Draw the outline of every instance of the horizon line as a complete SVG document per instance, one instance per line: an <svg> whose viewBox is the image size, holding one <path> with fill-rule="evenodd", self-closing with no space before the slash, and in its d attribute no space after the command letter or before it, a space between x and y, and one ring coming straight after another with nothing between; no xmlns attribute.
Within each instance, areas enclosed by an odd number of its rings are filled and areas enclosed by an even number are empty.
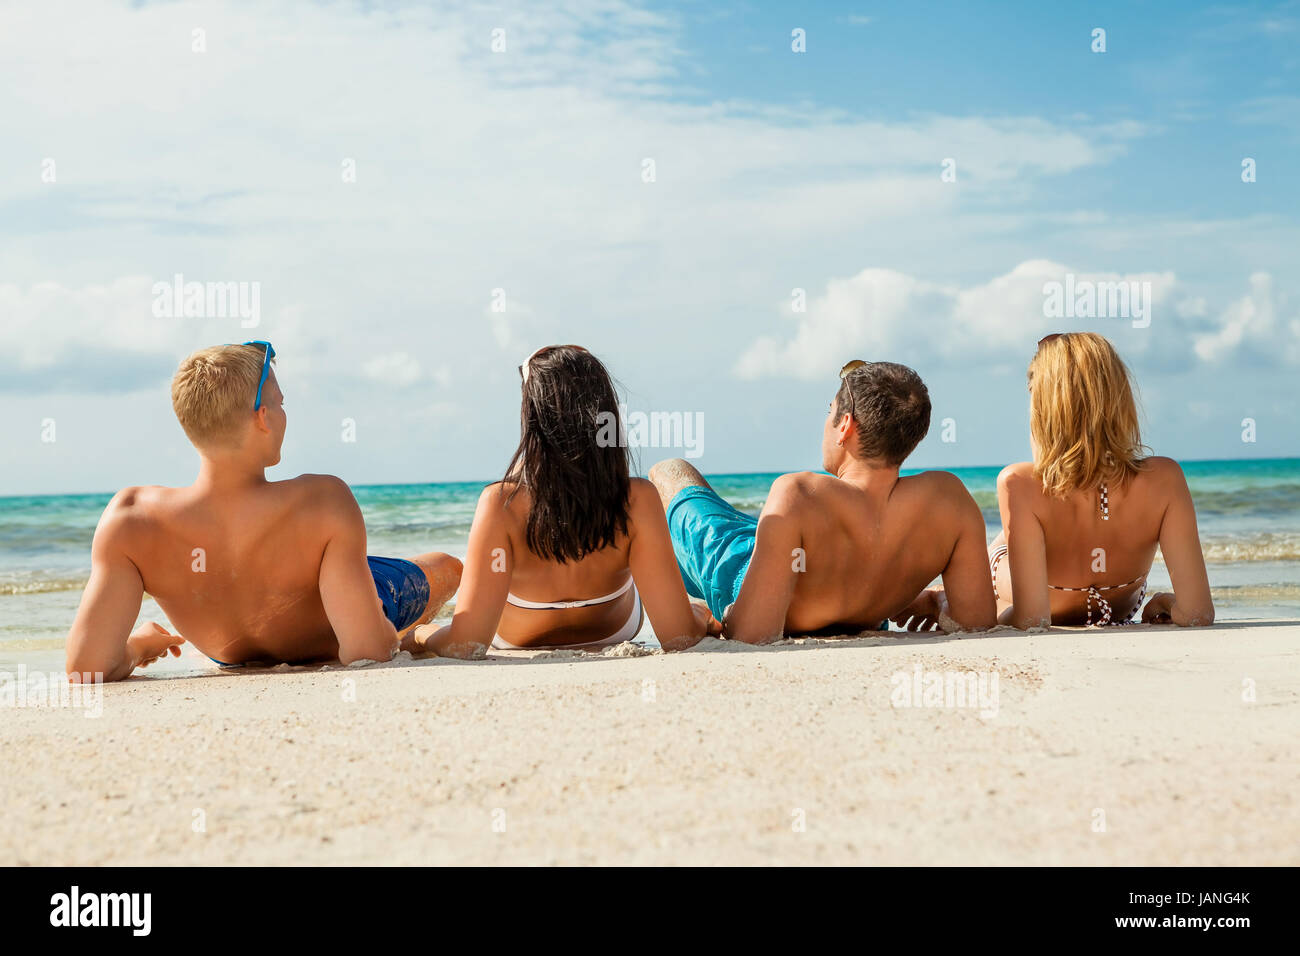
<svg viewBox="0 0 1300 956"><path fill-rule="evenodd" d="M463 484L478 484L487 485L503 479L494 478L486 481L479 479L421 481L393 481L358 483L346 482L350 488L377 488L407 486ZM1300 455L1292 456L1272 456L1252 458L1227 458L1175 459L1180 465L1222 462L1300 462ZM97 495L114 495L117 491L74 491L55 493L12 493L0 494L0 501L16 498L70 497ZM900 472L951 471L1003 468L1005 464L985 465L956 465L907 468L900 468ZM705 477L780 475L794 472L775 470L756 470L752 471L719 471L703 473Z"/></svg>

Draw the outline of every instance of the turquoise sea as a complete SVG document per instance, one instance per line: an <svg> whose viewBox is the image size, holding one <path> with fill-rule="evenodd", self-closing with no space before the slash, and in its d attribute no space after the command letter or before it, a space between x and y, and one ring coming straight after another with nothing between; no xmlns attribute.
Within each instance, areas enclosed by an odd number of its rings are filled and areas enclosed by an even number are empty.
<svg viewBox="0 0 1300 956"><path fill-rule="evenodd" d="M1203 546L1220 619L1300 617L1300 458L1182 462L1196 505ZM112 495L104 494L0 497L0 671L24 664L30 669L61 670L63 642L89 571L90 543L98 517ZM462 557L481 482L367 486L353 488L366 518L372 553L399 556L440 549ZM709 475L719 493L744 511L759 512L776 473ZM1000 467L953 468L983 509L990 539L999 529L995 483ZM167 668L207 666L192 649ZM1163 565L1157 560L1150 581L1157 589L1169 586ZM165 622L165 616L147 599L141 616Z"/></svg>

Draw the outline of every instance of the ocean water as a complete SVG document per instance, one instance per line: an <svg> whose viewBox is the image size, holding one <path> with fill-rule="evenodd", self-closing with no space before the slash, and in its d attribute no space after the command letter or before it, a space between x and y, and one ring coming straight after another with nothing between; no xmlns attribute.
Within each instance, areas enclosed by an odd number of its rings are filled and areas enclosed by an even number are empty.
<svg viewBox="0 0 1300 956"><path fill-rule="evenodd" d="M1300 618L1300 458L1182 462L1192 492L1219 619ZM111 494L0 497L0 671L24 664L28 669L61 670L63 642L89 571L90 544L96 523ZM462 557L481 482L363 486L354 489L367 523L371 553L401 556L439 549ZM759 513L776 473L709 475L718 493L742 510ZM1001 527L995 498L998 467L950 469L965 483L984 512L990 540ZM210 666L190 647L183 657L160 668L170 670ZM1168 589L1168 577L1158 557L1150 578L1152 587ZM141 618L167 621L158 606L146 598Z"/></svg>

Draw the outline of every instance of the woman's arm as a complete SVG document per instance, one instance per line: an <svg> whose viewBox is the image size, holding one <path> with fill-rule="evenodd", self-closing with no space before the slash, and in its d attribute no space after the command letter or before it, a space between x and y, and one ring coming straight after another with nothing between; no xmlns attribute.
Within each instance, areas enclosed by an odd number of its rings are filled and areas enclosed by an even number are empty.
<svg viewBox="0 0 1300 956"><path fill-rule="evenodd" d="M437 656L467 659L482 658L495 635L504 609L512 577L513 557L503 502L504 487L499 483L488 486L481 494L470 530L464 568L451 624L439 627L429 624L416 628L412 635L413 651L434 652Z"/></svg>
<svg viewBox="0 0 1300 956"><path fill-rule="evenodd" d="M1044 531L1032 504L1042 494L1030 467L1023 463L1006 467L998 477L998 499L1008 551L1005 559L1009 564L1011 583L1011 603L998 615L998 622L1021 629L1051 626L1050 596L1046 566L1046 548Z"/></svg>
<svg viewBox="0 0 1300 956"><path fill-rule="evenodd" d="M1159 543L1174 591L1172 604L1165 610L1158 594L1152 598L1152 603L1174 623L1181 626L1202 626L1214 623L1215 613L1203 554L1200 544L1193 501L1182 469L1171 459L1162 459L1160 465L1165 470L1164 481L1168 503L1160 526ZM1145 612L1142 619L1159 620L1158 614L1149 618Z"/></svg>
<svg viewBox="0 0 1300 956"><path fill-rule="evenodd" d="M703 622L693 609L682 581L674 553L662 503L653 485L644 479L632 479L629 507L630 526L629 567L658 641L666 651L686 650L699 642L704 636Z"/></svg>

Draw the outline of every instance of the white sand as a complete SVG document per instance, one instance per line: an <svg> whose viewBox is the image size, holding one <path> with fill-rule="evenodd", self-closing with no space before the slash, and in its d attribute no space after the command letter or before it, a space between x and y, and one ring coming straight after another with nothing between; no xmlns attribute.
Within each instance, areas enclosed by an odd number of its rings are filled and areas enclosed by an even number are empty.
<svg viewBox="0 0 1300 956"><path fill-rule="evenodd" d="M138 678L104 688L102 718L71 709L27 708L3 712L0 864L469 863L1300 864L1300 624L1227 623L1202 631L1139 628L1026 634L1005 631L964 639L925 637L789 642L758 650L716 641L679 655L493 654L487 662L420 661L344 669L249 671L179 679ZM893 707L891 674L927 670L998 672L998 713L988 720L972 709ZM1242 700L1245 680L1254 681L1255 702Z"/></svg>

